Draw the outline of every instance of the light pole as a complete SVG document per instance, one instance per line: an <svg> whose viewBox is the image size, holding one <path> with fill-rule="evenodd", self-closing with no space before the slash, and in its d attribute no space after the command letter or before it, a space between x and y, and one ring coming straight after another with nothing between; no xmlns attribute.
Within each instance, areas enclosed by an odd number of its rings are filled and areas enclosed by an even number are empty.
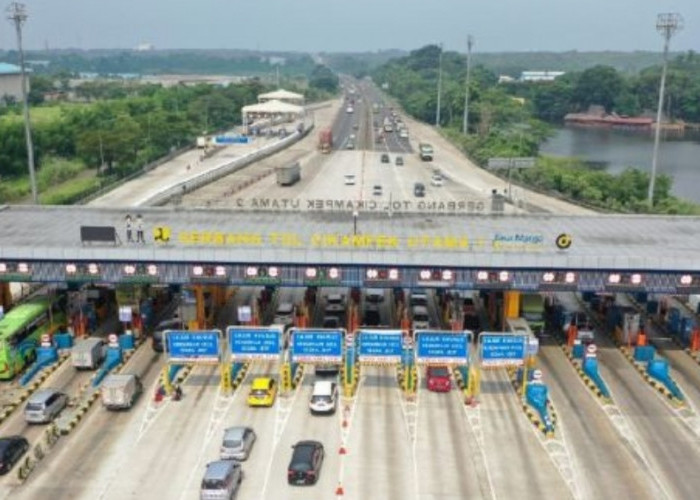
<svg viewBox="0 0 700 500"><path fill-rule="evenodd" d="M683 20L682 15L675 13L665 13L657 15L656 27L658 32L664 36L664 43L662 73L661 77L656 120L651 173L648 194L648 204L651 209L654 203L654 194L655 180L657 169L658 153L660 137L661 121L666 79L668 51L671 37L682 28Z"/></svg>
<svg viewBox="0 0 700 500"><path fill-rule="evenodd" d="M442 79L442 67L443 51L442 42L439 46L440 53L439 56L438 77L437 96L436 115L436 119L435 126L440 128L440 115L441 101Z"/></svg>
<svg viewBox="0 0 700 500"><path fill-rule="evenodd" d="M23 49L22 46L22 26L28 17L26 13L24 4L13 2L7 7L8 19L14 23L16 31L18 49L21 72L21 81L23 104L23 109L27 155L33 204L38 204L38 193L36 179L32 136L28 102L28 92Z"/></svg>
<svg viewBox="0 0 700 500"><path fill-rule="evenodd" d="M463 120L463 134L468 136L468 118L469 114L468 110L469 106L469 92L470 78L471 56L471 50L474 42L474 38L469 34L467 37L467 63L465 97Z"/></svg>

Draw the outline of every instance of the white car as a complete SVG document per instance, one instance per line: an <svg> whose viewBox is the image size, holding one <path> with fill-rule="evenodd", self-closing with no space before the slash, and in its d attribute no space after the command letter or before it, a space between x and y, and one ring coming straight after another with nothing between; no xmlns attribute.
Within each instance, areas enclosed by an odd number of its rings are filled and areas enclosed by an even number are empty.
<svg viewBox="0 0 700 500"><path fill-rule="evenodd" d="M404 139L409 137L408 135L408 131L405 129L401 129L399 132L399 137Z"/></svg>
<svg viewBox="0 0 700 500"><path fill-rule="evenodd" d="M352 106L348 106L346 109L347 114L348 113L352 113L354 112L354 108Z"/></svg>
<svg viewBox="0 0 700 500"><path fill-rule="evenodd" d="M347 174L346 176L345 174L344 181L345 185L355 185L356 183L356 179L355 175L351 174Z"/></svg>
<svg viewBox="0 0 700 500"><path fill-rule="evenodd" d="M442 187L444 183L443 178L440 176L433 176L431 180L431 185L438 187Z"/></svg>
<svg viewBox="0 0 700 500"><path fill-rule="evenodd" d="M336 411L338 395L337 383L327 380L319 380L314 383L309 407L312 414L318 414L320 413L331 414Z"/></svg>

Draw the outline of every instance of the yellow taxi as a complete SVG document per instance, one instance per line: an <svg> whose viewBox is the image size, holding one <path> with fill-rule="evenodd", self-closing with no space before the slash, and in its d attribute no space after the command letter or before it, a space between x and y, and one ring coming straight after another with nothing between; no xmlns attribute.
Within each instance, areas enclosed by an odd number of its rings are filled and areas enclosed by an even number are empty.
<svg viewBox="0 0 700 500"><path fill-rule="evenodd" d="M277 385L274 379L267 377L261 377L253 379L247 402L250 407L264 406L271 407L274 403L277 392Z"/></svg>

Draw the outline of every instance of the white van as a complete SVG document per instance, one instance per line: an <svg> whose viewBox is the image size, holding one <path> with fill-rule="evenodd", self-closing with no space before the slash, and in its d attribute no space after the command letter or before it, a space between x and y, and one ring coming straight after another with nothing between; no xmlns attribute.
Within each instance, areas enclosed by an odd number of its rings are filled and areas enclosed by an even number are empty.
<svg viewBox="0 0 700 500"><path fill-rule="evenodd" d="M26 423L44 423L51 422L67 405L69 396L55 389L48 388L41 389L32 394L27 401L24 411L24 415Z"/></svg>
<svg viewBox="0 0 700 500"><path fill-rule="evenodd" d="M336 382L331 381L321 380L315 382L313 388L309 406L310 410L312 414L332 414L336 411L338 391Z"/></svg>

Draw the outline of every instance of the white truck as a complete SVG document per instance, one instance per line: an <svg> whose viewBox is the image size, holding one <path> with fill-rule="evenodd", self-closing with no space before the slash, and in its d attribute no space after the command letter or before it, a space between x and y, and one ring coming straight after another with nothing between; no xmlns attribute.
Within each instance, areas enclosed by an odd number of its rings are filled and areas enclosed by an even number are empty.
<svg viewBox="0 0 700 500"><path fill-rule="evenodd" d="M296 162L289 165L281 167L276 167L276 174L277 184L281 186L289 186L294 184L302 178L300 174L301 170L299 162Z"/></svg>
<svg viewBox="0 0 700 500"><path fill-rule="evenodd" d="M434 154L432 145L425 143L419 143L419 156L422 161L433 161L433 154Z"/></svg>
<svg viewBox="0 0 700 500"><path fill-rule="evenodd" d="M100 365L106 354L106 346L104 340L96 337L90 337L78 341L71 349L71 361L73 366L77 369L95 369Z"/></svg>
<svg viewBox="0 0 700 500"><path fill-rule="evenodd" d="M103 406L109 410L115 410L131 408L138 397L143 391L143 386L138 376L134 374L110 374L104 379L101 389L101 397Z"/></svg>

